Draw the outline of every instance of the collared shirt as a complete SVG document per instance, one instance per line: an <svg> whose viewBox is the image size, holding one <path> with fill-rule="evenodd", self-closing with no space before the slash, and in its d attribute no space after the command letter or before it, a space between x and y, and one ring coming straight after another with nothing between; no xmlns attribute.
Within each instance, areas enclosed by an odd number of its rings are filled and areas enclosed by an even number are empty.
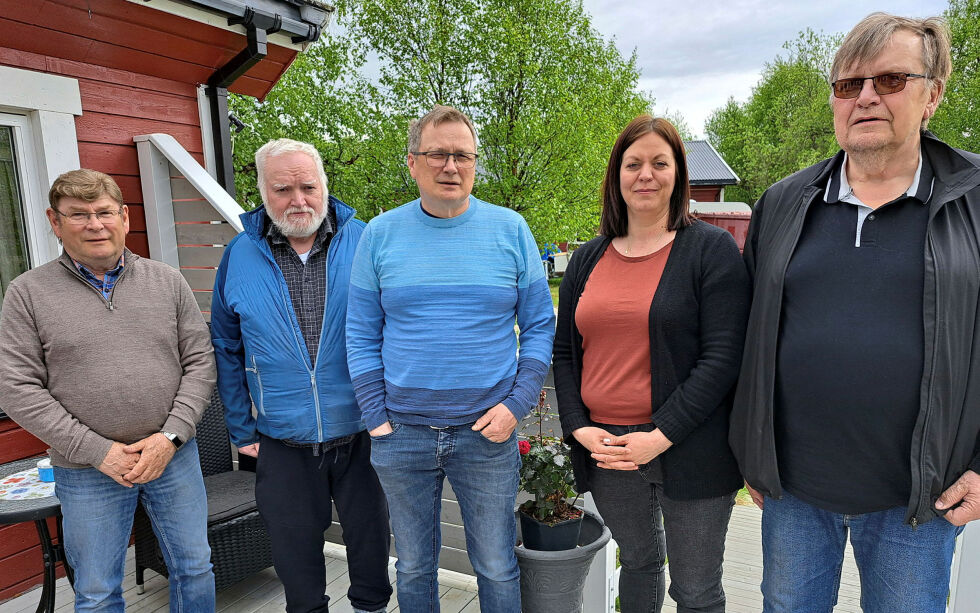
<svg viewBox="0 0 980 613"><path fill-rule="evenodd" d="M72 258L72 261L76 268L89 283L102 294L105 299L109 300L114 286L124 268L125 260L125 254L122 254L115 268L104 273L102 280L82 264Z"/></svg>
<svg viewBox="0 0 980 613"><path fill-rule="evenodd" d="M832 172L825 190L824 199L828 204L843 202L857 205L857 216L854 247L860 247L862 231L865 221L870 218L873 222L874 209L860 200L854 192L848 181L846 173L848 156L845 151L841 165ZM916 198L923 204L927 203L931 197L934 184L934 177L928 162L925 166L925 175L923 175L924 166L923 161L925 159L920 150L919 161L913 181L902 197L911 197Z"/></svg>
<svg viewBox="0 0 980 613"><path fill-rule="evenodd" d="M311 250L302 256L293 249L288 240L271 220L267 221L266 236L276 262L283 274L302 335L310 356L311 364L315 364L327 297L327 250L331 239L335 232L335 213L331 206L328 214L319 228Z"/></svg>

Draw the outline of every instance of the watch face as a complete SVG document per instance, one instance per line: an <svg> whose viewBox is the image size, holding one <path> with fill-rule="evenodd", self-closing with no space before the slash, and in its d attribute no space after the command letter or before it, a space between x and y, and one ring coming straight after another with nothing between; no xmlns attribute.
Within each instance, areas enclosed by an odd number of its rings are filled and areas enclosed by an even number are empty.
<svg viewBox="0 0 980 613"><path fill-rule="evenodd" d="M179 449L183 442L178 436L174 433L163 432L162 434L175 445L175 447Z"/></svg>

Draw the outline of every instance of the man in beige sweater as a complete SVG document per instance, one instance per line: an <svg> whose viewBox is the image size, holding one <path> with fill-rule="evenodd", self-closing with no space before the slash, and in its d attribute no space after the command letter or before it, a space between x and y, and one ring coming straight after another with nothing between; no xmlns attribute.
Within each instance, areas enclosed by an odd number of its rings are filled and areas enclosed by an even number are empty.
<svg viewBox="0 0 980 613"><path fill-rule="evenodd" d="M76 611L124 611L121 582L136 500L141 500L156 530L170 574L171 611L214 611L214 584L206 533L206 498L194 433L216 379L208 330L191 291L178 271L164 264L135 255L124 247L130 221L118 185L104 173L84 169L65 173L56 180L49 193L48 220L64 248L62 257L22 274L8 286L0 313L0 407L16 422L49 445L56 481L56 493L62 505L66 557L75 570Z"/></svg>

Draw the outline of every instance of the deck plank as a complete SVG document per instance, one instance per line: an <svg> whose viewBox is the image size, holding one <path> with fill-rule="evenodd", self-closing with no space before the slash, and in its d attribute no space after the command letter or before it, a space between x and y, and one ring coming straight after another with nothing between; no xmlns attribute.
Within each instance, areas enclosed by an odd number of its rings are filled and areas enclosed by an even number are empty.
<svg viewBox="0 0 980 613"><path fill-rule="evenodd" d="M762 578L761 513L753 507L735 506L726 544L724 579L729 613L755 613L760 610L762 601L759 587ZM285 599L282 587L273 569L269 568L221 591L217 596L217 612L222 613L278 613L284 610ZM133 552L131 547L127 554L123 587L128 613L167 613L169 596L167 580L151 571L146 572L145 594L136 594ZM455 573L440 584L440 602L443 613L479 613L480 609L473 578ZM346 596L349 580L346 563L336 546L327 545L326 583L332 611L350 613L352 608ZM833 613L860 613L860 593L859 578L849 544L842 573L839 599ZM35 610L41 589L37 588L0 604L0 613L30 613ZM56 613L72 613L71 590L65 578L57 582ZM676 613L676 605L668 596L663 609L665 613ZM393 595L388 613L398 613L397 596ZM389 579L394 587L395 571L393 561L388 567Z"/></svg>

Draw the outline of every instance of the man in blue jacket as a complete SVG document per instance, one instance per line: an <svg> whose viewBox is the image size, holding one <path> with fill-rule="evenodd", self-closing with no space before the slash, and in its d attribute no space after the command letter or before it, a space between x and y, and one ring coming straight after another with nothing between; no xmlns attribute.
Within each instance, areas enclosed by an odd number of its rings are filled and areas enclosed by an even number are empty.
<svg viewBox="0 0 980 613"><path fill-rule="evenodd" d="M269 142L256 152L257 182L265 205L241 216L245 230L228 245L218 270L212 302L212 334L219 374L218 389L224 403L229 434L241 454L257 457L256 501L272 541L273 562L285 589L287 612L328 612L325 590L324 532L331 524L331 499L336 507L347 547L350 582L348 596L356 613L384 611L392 592L387 575L389 543L388 515L383 492L370 461L370 440L362 424L346 363L345 319L351 262L364 226L349 206L329 196L321 159L314 146L284 138Z"/></svg>

